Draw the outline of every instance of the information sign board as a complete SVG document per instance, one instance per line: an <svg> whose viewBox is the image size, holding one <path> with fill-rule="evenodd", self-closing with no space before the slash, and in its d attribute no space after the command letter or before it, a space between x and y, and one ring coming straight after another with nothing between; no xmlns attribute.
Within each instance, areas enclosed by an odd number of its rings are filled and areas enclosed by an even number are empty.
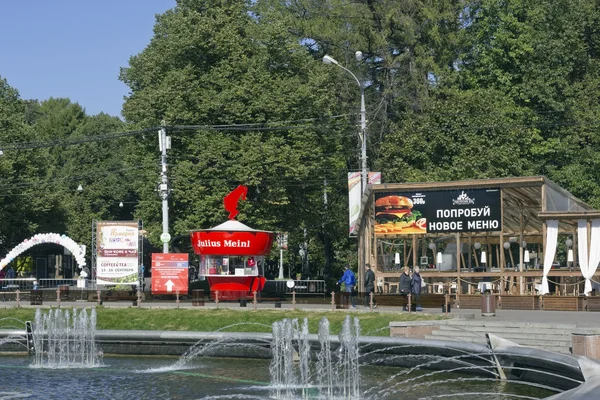
<svg viewBox="0 0 600 400"><path fill-rule="evenodd" d="M188 293L188 253L152 253L152 266L151 271L152 279L151 290L152 294L176 294L178 291L180 295Z"/></svg>

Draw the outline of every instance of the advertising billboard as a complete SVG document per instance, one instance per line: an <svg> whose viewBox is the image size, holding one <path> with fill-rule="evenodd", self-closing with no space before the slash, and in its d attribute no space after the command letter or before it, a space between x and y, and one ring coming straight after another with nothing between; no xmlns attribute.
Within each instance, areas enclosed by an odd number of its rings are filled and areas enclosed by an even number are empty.
<svg viewBox="0 0 600 400"><path fill-rule="evenodd" d="M497 187L492 189L481 189L434 191L375 193L375 234L414 234L437 233L470 232L492 232L501 230L501 206L500 191Z"/></svg>
<svg viewBox="0 0 600 400"><path fill-rule="evenodd" d="M118 284L133 285L137 285L139 279L138 274L139 268L138 257L139 235L139 225L137 221L98 221L96 224L96 276L98 285L113 285Z"/></svg>

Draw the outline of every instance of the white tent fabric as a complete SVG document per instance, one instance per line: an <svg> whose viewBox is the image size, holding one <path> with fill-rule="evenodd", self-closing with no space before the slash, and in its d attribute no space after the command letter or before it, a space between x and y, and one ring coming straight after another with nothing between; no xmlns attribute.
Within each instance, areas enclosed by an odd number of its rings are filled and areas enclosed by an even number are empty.
<svg viewBox="0 0 600 400"><path fill-rule="evenodd" d="M583 276L585 277L588 269L589 254L588 251L587 220L578 220L578 239L577 237L578 245L578 260L580 269Z"/></svg>
<svg viewBox="0 0 600 400"><path fill-rule="evenodd" d="M546 245L544 251L544 256L543 273L542 284L540 292L543 296L544 295L549 293L548 281L547 276L552 266L554 259L556 251L558 234L558 220L547 220L546 223Z"/></svg>
<svg viewBox="0 0 600 400"><path fill-rule="evenodd" d="M585 220L578 220L578 241L579 261L580 269L585 280L585 285L584 292L587 296L592 290L591 279L594 275L600 261L600 219L594 219L591 223L591 247L588 256L587 221Z"/></svg>

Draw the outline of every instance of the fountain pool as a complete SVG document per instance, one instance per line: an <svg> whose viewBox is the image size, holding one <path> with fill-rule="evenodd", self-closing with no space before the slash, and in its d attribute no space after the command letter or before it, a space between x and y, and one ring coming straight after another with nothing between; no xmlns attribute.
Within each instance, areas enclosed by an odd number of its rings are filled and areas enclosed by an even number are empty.
<svg viewBox="0 0 600 400"><path fill-rule="evenodd" d="M171 357L104 357L102 367L81 369L44 369L31 367L31 358L24 356L0 356L0 398L7 399L209 399L282 399L291 397L276 397L277 389L270 384L269 359L199 358L187 364L184 369L172 369L178 358ZM493 379L477 378L471 375L440 372L429 376L424 376L433 371L422 371L401 375L392 382L385 382L387 378L407 369L377 366L363 366L360 373L361 399L422 399L449 398L472 399L537 399L546 397L556 392L516 383L503 383ZM305 398L318 398L316 387L314 392L308 391ZM290 398L303 398L298 395Z"/></svg>
<svg viewBox="0 0 600 400"><path fill-rule="evenodd" d="M45 314L38 310L30 331L0 331L0 372L0 399L146 399L361 399L365 400L458 398L465 399L540 399L554 395L571 398L566 390L575 388L582 393L596 386L596 378L588 381L588 377L600 376L598 364L552 353L536 351L490 336L488 346L463 343L361 336L358 319L346 317L339 335L330 337L329 322L325 318L320 322L318 334L308 334L308 320L283 320L272 324L272 334L208 332L95 331L95 310L54 310ZM166 349L176 350L187 347L182 357L154 356L112 356L102 358L102 352L121 354L159 354ZM7 354L7 346L22 352L22 346L33 354L27 357ZM590 399L586 394L574 398Z"/></svg>

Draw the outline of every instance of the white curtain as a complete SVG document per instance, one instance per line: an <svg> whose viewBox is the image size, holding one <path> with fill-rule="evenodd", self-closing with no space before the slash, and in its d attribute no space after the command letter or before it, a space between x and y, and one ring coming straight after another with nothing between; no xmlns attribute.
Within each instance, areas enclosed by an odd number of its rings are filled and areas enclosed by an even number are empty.
<svg viewBox="0 0 600 400"><path fill-rule="evenodd" d="M547 220L546 223L546 245L544 249L544 256L543 273L542 284L540 293L544 295L549 293L548 283L547 276L552 266L554 259L556 251L558 234L558 220Z"/></svg>
<svg viewBox="0 0 600 400"><path fill-rule="evenodd" d="M600 261L600 219L594 219L591 223L591 247L588 255L587 225L586 220L578 220L578 239L579 263L582 274L585 279L585 285L584 292L587 296L592 290L591 279L594 275Z"/></svg>

